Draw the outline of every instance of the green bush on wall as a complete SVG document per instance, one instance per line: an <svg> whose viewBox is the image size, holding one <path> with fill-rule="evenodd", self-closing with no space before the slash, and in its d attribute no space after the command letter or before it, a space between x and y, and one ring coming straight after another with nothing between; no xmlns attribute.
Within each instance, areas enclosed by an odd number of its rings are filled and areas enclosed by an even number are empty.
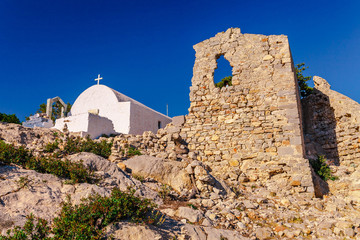
<svg viewBox="0 0 360 240"><path fill-rule="evenodd" d="M316 158L318 159L314 159L310 160L310 163L317 175L318 175L325 181L329 180L329 179L334 181L338 179L339 178L333 175L332 176L331 170L329 166L326 162L326 158L322 155L320 155Z"/></svg>

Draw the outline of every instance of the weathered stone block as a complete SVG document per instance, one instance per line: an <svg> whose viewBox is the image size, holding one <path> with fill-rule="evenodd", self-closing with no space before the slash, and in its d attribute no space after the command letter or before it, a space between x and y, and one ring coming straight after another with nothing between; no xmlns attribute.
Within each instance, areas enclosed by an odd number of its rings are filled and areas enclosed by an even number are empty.
<svg viewBox="0 0 360 240"><path fill-rule="evenodd" d="M182 116L176 116L172 118L172 124L175 126L182 126L185 122L185 116L181 115Z"/></svg>
<svg viewBox="0 0 360 240"><path fill-rule="evenodd" d="M278 150L278 154L279 156L292 155L294 153L294 149L291 147L279 147Z"/></svg>

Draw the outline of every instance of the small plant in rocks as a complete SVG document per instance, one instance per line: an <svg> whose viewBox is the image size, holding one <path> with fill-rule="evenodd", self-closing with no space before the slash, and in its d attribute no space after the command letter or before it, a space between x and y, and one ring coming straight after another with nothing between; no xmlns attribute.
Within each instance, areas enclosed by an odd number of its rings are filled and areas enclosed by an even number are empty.
<svg viewBox="0 0 360 240"><path fill-rule="evenodd" d="M27 169L34 170L41 173L47 173L55 175L64 178L69 179L69 183L81 183L85 182L90 183L94 183L98 181L98 178L86 167L80 162L76 163L70 161L66 159L65 160L59 159L52 157L46 157L42 156L36 157L27 149L21 146L18 148L10 144L0 141L0 163L7 165L14 164L19 165Z"/></svg>
<svg viewBox="0 0 360 240"><path fill-rule="evenodd" d="M106 140L99 141L95 141L93 140L88 136L84 139L83 139L79 137L67 137L64 143L63 149L60 151L62 155L68 155L77 153L82 152L90 152L103 157L108 158L111 154L111 148L113 143ZM51 153L53 153L55 150L60 149L58 140L57 139L53 142L47 144L44 149L44 152Z"/></svg>
<svg viewBox="0 0 360 240"><path fill-rule="evenodd" d="M123 192L115 187L109 197L102 197L96 193L85 199L78 205L73 205L70 200L70 197L64 202L61 210L50 226L46 220L40 218L36 218L31 214L27 217L27 221L23 227L17 227L8 231L6 235L0 235L0 240L6 240L47 239L51 240L64 239L77 239L86 240L103 239L105 234L103 233L105 227L115 222L125 220L137 223L144 223L161 224L165 219L164 215L154 211L155 204L147 199L142 199L134 196L135 190L131 190L128 192Z"/></svg>
<svg viewBox="0 0 360 240"><path fill-rule="evenodd" d="M318 175L325 181L329 180L329 179L334 181L335 180L339 179L338 178L337 176L332 175L331 170L329 166L326 162L326 158L322 155L318 155L317 159L310 160L310 163L317 175Z"/></svg>
<svg viewBox="0 0 360 240"><path fill-rule="evenodd" d="M199 209L196 207L196 206L190 203L186 205L195 210Z"/></svg>
<svg viewBox="0 0 360 240"><path fill-rule="evenodd" d="M172 189L171 186L170 186L166 184L162 184L159 191L158 192L160 197L164 200L168 199L168 197L169 199L171 195L170 194Z"/></svg>
<svg viewBox="0 0 360 240"><path fill-rule="evenodd" d="M143 182L145 181L145 178L143 176L135 174L133 174L133 178L137 179L138 181Z"/></svg>
<svg viewBox="0 0 360 240"><path fill-rule="evenodd" d="M140 151L137 149L133 147L129 147L128 150L127 155L131 157L132 156L138 155L142 155Z"/></svg>
<svg viewBox="0 0 360 240"><path fill-rule="evenodd" d="M54 142L50 143L48 143L45 147L44 152L50 153L56 151L54 150L59 149L59 143L57 139Z"/></svg>
<svg viewBox="0 0 360 240"><path fill-rule="evenodd" d="M68 155L77 153L82 152L90 152L103 157L108 158L111 154L111 148L113 143L108 141L104 140L97 142L93 140L88 136L83 140L79 137L74 138L72 137L68 137L65 142L64 151L63 149L63 154Z"/></svg>

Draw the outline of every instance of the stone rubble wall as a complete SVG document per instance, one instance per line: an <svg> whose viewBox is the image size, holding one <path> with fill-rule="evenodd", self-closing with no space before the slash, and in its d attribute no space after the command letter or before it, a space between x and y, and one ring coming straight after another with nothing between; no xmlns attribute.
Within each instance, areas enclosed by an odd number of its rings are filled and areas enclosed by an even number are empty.
<svg viewBox="0 0 360 240"><path fill-rule="evenodd" d="M352 166L359 165L360 161L360 129L360 104L349 98L335 91L331 90L328 82L323 78L315 76L313 79L315 86L313 94L302 100L304 115L304 127L306 139L306 153L309 158L316 158L316 155L324 155L332 163L336 165Z"/></svg>
<svg viewBox="0 0 360 240"><path fill-rule="evenodd" d="M164 159L177 160L185 159L189 158L194 159L194 153L190 153L187 147L187 143L183 141L183 140L179 134L181 126L184 122L184 116L178 116L180 117L175 117L175 121L169 124L163 129L159 129L156 134L150 131L146 131L141 135L125 134L121 134L113 138L113 142L112 153L109 160L115 162L122 161L129 157L127 153L129 147L135 148L139 150L144 154Z"/></svg>
<svg viewBox="0 0 360 240"><path fill-rule="evenodd" d="M252 181L259 179L264 180L264 184L274 189L282 189L287 192L303 192L312 197L314 191L311 172L308 160L304 159L304 155L300 104L293 64L287 37L283 35L276 36L272 35L242 34L238 28L232 28L194 46L196 56L190 93L190 99L191 103L186 120L180 134L187 141L189 150L197 154L197 159L209 165L214 173L236 185L240 183L244 175ZM214 83L214 71L217 67L217 59L222 55L231 63L233 77L232 86L217 88Z"/></svg>

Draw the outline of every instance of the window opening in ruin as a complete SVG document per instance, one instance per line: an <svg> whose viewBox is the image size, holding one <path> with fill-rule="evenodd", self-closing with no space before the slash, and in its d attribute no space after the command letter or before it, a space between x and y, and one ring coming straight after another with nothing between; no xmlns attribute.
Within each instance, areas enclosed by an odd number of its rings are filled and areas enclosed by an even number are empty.
<svg viewBox="0 0 360 240"><path fill-rule="evenodd" d="M225 59L223 55L221 55L217 60L217 67L214 72L214 82L215 86L220 88L228 86L232 86L232 68L230 65L229 61Z"/></svg>
<svg viewBox="0 0 360 240"><path fill-rule="evenodd" d="M162 128L161 127L161 121L158 121L158 129Z"/></svg>

